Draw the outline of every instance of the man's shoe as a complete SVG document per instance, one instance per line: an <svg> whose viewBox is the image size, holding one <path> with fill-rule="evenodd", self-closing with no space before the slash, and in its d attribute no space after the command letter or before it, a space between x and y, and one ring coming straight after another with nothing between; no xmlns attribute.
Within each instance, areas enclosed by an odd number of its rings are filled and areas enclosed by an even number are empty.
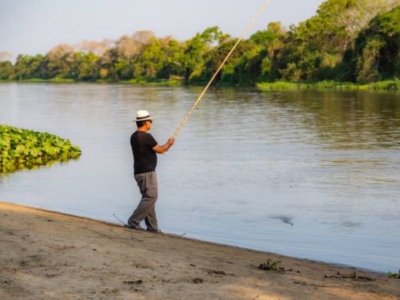
<svg viewBox="0 0 400 300"><path fill-rule="evenodd" d="M144 231L144 228L140 227L141 226L136 226L128 224L125 224L124 227L129 229L134 230Z"/></svg>

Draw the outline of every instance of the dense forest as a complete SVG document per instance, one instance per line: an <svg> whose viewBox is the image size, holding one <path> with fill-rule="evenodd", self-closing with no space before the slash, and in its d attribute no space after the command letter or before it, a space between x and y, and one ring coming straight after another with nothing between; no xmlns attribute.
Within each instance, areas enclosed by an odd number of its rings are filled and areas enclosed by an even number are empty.
<svg viewBox="0 0 400 300"><path fill-rule="evenodd" d="M289 28L283 27L280 22L271 22L265 29L256 32L241 42L216 79L214 83L221 85L253 85L264 82L317 82L324 81L347 82L362 84L388 80L396 80L400 75L400 0L328 0L321 4L315 16ZM197 84L207 82L237 40L217 27L210 27L186 41L179 41L169 37L157 37L150 31L138 31L130 36L123 36L116 41L106 40L99 42L84 42L76 46L64 45L56 46L45 55L19 55L14 64L4 58L6 53L0 54L0 80L47 80L99 82L161 82Z"/></svg>

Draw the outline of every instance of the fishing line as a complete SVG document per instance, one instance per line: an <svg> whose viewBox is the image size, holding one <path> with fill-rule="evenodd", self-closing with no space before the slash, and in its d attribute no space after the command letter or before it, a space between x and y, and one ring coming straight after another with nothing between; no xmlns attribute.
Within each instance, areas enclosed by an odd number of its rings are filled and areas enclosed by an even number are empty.
<svg viewBox="0 0 400 300"><path fill-rule="evenodd" d="M125 226L128 224L126 224L113 213L113 215L119 222Z"/></svg>
<svg viewBox="0 0 400 300"><path fill-rule="evenodd" d="M227 55L214 74L204 89L195 102L191 108L178 127L173 135L174 140L182 128L196 107L199 103L211 84L213 82L217 75L238 45L254 23L269 4L270 0L266 0L259 10L256 14L242 33L241 35L235 44Z"/></svg>
<svg viewBox="0 0 400 300"><path fill-rule="evenodd" d="M253 18L242 33L237 41L232 48L213 75L208 83L191 108L178 127L174 133L173 138L175 139L182 128L194 110L197 106L215 78L227 61L238 45L261 14L269 4L270 0L266 0ZM119 220L122 224L126 224L121 220L114 214L113 214L115 218ZM183 237L186 233L182 234L175 236Z"/></svg>

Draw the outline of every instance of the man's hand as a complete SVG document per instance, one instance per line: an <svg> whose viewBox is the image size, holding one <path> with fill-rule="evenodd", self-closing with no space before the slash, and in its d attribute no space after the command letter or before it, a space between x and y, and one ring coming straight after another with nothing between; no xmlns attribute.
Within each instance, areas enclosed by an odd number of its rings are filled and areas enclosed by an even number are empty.
<svg viewBox="0 0 400 300"><path fill-rule="evenodd" d="M152 149L157 153L162 154L164 153L174 144L175 140L174 138L169 138L165 145L160 146L162 145L157 145Z"/></svg>

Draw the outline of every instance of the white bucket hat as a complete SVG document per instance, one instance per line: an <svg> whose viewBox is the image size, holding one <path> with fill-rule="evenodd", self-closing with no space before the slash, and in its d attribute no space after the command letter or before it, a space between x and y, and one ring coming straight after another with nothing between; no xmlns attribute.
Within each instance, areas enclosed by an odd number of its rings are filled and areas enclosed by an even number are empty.
<svg viewBox="0 0 400 300"><path fill-rule="evenodd" d="M134 121L138 122L139 121L152 120L152 118L150 116L149 112L146 110L141 110L137 111L136 116L136 120Z"/></svg>

